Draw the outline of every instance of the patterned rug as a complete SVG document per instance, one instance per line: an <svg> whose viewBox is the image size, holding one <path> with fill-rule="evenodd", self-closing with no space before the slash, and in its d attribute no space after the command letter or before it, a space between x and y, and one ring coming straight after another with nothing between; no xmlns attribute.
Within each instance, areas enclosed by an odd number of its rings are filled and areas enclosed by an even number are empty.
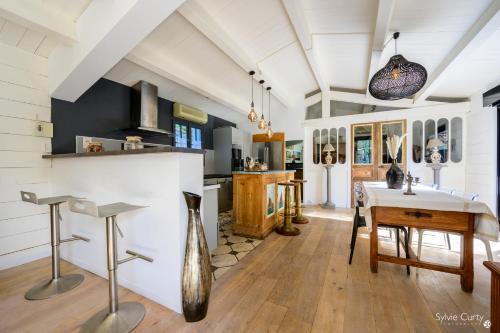
<svg viewBox="0 0 500 333"><path fill-rule="evenodd" d="M219 213L219 235L218 246L211 254L212 271L214 280L218 278L241 260L245 256L262 242L261 240L234 235L232 231L232 211Z"/></svg>

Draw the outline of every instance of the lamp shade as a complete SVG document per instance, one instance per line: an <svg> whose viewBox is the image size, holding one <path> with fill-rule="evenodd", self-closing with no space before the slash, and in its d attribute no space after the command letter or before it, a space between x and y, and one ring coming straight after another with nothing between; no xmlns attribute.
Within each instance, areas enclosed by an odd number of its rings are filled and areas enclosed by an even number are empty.
<svg viewBox="0 0 500 333"><path fill-rule="evenodd" d="M323 151L324 152L334 152L335 150L335 148L329 143L328 143L324 146Z"/></svg>
<svg viewBox="0 0 500 333"><path fill-rule="evenodd" d="M369 85L369 93L375 98L383 100L397 100L414 95L417 92L423 87L427 79L427 71L422 65L407 61L402 55L398 54L391 57L388 63L371 78Z"/></svg>
<svg viewBox="0 0 500 333"><path fill-rule="evenodd" d="M446 145L439 139L430 139L427 145L427 149L438 148Z"/></svg>

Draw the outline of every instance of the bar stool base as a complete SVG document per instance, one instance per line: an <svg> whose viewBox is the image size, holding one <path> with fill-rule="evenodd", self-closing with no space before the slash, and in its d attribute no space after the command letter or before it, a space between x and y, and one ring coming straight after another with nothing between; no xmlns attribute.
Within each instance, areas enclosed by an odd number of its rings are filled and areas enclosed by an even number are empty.
<svg viewBox="0 0 500 333"><path fill-rule="evenodd" d="M76 287L84 280L84 276L80 274L68 274L70 275L61 276L57 279L53 279L46 281L41 282L30 289L25 295L25 299L30 300L40 300L49 298L56 295L64 293Z"/></svg>
<svg viewBox="0 0 500 333"><path fill-rule="evenodd" d="M309 223L309 219L303 216L300 217L296 216L292 218L292 223L297 224L305 224Z"/></svg>
<svg viewBox="0 0 500 333"><path fill-rule="evenodd" d="M284 225L282 226L276 227L276 232L281 235L288 236L295 236L300 234L300 229L296 228L297 227L286 228L286 226Z"/></svg>
<svg viewBox="0 0 500 333"><path fill-rule="evenodd" d="M139 325L139 324L143 319L145 315L145 308L141 303L133 302L125 302L119 304L118 311L114 313L110 313L108 308L103 309L95 314L83 324L80 330L80 333L93 333L91 332L100 333L108 332L119 333L125 333L130 332Z"/></svg>
<svg viewBox="0 0 500 333"><path fill-rule="evenodd" d="M324 208L322 209L335 209L335 204L332 202L326 202L322 204L320 204L320 207Z"/></svg>

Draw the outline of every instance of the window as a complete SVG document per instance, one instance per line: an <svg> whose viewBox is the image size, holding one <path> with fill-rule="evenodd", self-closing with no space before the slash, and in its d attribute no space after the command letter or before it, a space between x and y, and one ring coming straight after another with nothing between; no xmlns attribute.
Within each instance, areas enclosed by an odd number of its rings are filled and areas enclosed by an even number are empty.
<svg viewBox="0 0 500 333"><path fill-rule="evenodd" d="M450 142L449 146L450 152L450 157L451 161L457 163L462 160L462 138L463 134L462 127L462 118L456 117L451 119Z"/></svg>
<svg viewBox="0 0 500 333"><path fill-rule="evenodd" d="M444 163L448 161L448 154L449 132L449 123L448 119L446 119L442 118L438 120L437 125L437 138L443 142L443 146L439 148L439 152L441 155L441 163Z"/></svg>
<svg viewBox="0 0 500 333"><path fill-rule="evenodd" d="M346 162L346 129L345 127L341 127L338 131L338 163L343 164L347 163Z"/></svg>
<svg viewBox="0 0 500 333"><path fill-rule="evenodd" d="M188 130L187 125L184 125L177 123L175 125L175 145L176 147L180 147L187 148L188 146Z"/></svg>
<svg viewBox="0 0 500 333"><path fill-rule="evenodd" d="M320 101L314 104L307 107L306 110L306 120L311 119L317 119L322 118L322 102L320 99Z"/></svg>
<svg viewBox="0 0 500 333"><path fill-rule="evenodd" d="M333 164L337 163L337 156L338 152L337 141L337 129L335 128L331 128L330 130L329 143L333 146L334 150L334 151L330 153L332 157L332 162Z"/></svg>
<svg viewBox="0 0 500 333"><path fill-rule="evenodd" d="M353 125L353 141L354 159L353 163L356 164L368 165L373 163L372 149L373 141L373 127L372 123L367 125Z"/></svg>
<svg viewBox="0 0 500 333"><path fill-rule="evenodd" d="M191 148L197 149L201 149L202 147L201 129L200 128L192 127L190 128L191 136Z"/></svg>
<svg viewBox="0 0 500 333"><path fill-rule="evenodd" d="M423 140L423 125L422 121L415 121L414 123L413 121L412 134L412 158L415 163L420 163L422 160L422 156L423 148L422 150Z"/></svg>
<svg viewBox="0 0 500 333"><path fill-rule="evenodd" d="M432 149L427 147L428 144L430 140L436 138L436 130L435 121L430 119L425 121L425 160L427 163L431 163L431 159L430 157L432 150Z"/></svg>
<svg viewBox="0 0 500 333"><path fill-rule="evenodd" d="M316 129L316 130L313 131L313 163L315 164L319 164L320 156L321 143L320 140L320 131Z"/></svg>
<svg viewBox="0 0 500 333"><path fill-rule="evenodd" d="M321 162L322 164L326 164L326 160L325 160L327 153L323 151L323 150L328 142L328 139L329 133L327 129L322 129L321 132L321 151L320 149L321 155Z"/></svg>

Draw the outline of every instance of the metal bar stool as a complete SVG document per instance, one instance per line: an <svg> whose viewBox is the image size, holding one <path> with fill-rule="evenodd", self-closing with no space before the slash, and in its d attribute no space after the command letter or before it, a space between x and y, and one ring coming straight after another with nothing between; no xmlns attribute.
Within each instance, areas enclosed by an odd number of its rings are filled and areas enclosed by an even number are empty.
<svg viewBox="0 0 500 333"><path fill-rule="evenodd" d="M52 250L52 277L50 280L41 282L30 289L25 295L26 300L37 300L46 299L58 294L66 292L76 287L84 280L84 276L80 274L72 274L61 276L60 271L60 251L59 249L60 243L78 240L89 242L89 239L84 237L72 234L72 238L60 240L60 220L62 220L59 210L60 204L65 202L74 197L71 196L60 196L41 198L37 198L36 193L21 191L21 197L23 201L32 203L38 205L49 205L50 209L51 248Z"/></svg>
<svg viewBox="0 0 500 333"><path fill-rule="evenodd" d="M290 186L294 186L299 185L291 182L290 182L279 182L278 185L285 186L285 195L284 222L282 226L276 227L276 232L282 235L289 236L295 236L300 234L300 230L292 225L292 219L293 215L291 211L290 194Z"/></svg>
<svg viewBox="0 0 500 333"><path fill-rule="evenodd" d="M301 191L301 185L307 182L306 180L291 180L292 183L296 184L295 189L295 215L292 219L292 223L299 224L305 224L309 223L309 219L303 216L302 213Z"/></svg>
<svg viewBox="0 0 500 333"><path fill-rule="evenodd" d="M145 256L133 251L127 250L126 253L132 256L118 261L117 248L116 229L123 238L123 234L117 225L117 215L126 212L146 207L144 206L136 206L120 202L101 206L97 206L94 202L90 201L73 199L69 201L69 207L72 212L79 213L101 218L105 218L106 224L107 254L108 277L109 283L109 307L102 310L96 313L84 323L80 331L81 333L94 332L105 332L122 333L132 331L143 320L145 313L145 308L141 303L135 302L130 302L118 303L117 265L139 258L152 263L153 259Z"/></svg>

